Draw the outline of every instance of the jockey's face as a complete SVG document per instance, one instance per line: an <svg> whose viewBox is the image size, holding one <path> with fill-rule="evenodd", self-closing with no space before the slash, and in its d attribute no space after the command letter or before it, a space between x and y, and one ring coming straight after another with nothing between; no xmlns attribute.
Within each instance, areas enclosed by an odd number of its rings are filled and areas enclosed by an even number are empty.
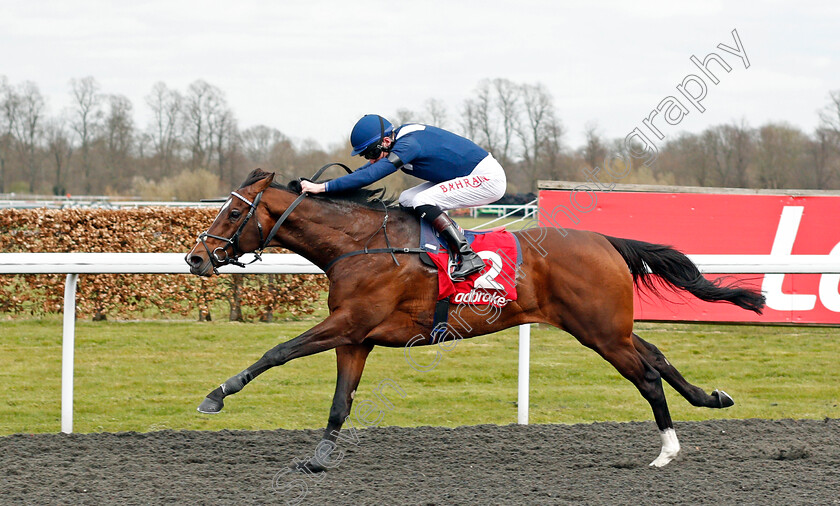
<svg viewBox="0 0 840 506"><path fill-rule="evenodd" d="M379 156L375 158L366 158L370 163L374 163L383 158L387 157L390 146L394 143L391 136L386 136L381 143L384 149L380 151Z"/></svg>

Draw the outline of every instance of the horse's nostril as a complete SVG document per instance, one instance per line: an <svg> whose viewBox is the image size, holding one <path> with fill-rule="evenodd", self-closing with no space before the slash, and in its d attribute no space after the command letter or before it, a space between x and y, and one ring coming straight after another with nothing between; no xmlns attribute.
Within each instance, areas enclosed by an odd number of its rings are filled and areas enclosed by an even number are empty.
<svg viewBox="0 0 840 506"><path fill-rule="evenodd" d="M191 266L196 267L197 267L201 265L203 261L201 257L197 255L191 255L188 260L188 262Z"/></svg>

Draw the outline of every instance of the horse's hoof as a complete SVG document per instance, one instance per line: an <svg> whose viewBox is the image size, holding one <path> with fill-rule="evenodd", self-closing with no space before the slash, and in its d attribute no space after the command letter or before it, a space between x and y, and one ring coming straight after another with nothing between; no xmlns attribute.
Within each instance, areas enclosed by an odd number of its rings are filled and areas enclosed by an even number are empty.
<svg viewBox="0 0 840 506"><path fill-rule="evenodd" d="M651 467L655 467L659 468L663 467L675 459L678 453L678 452L669 453L663 452L652 462L648 465Z"/></svg>
<svg viewBox="0 0 840 506"><path fill-rule="evenodd" d="M200 412L206 414L217 414L223 409L224 403L221 399L217 400L209 397L206 397L197 409Z"/></svg>
<svg viewBox="0 0 840 506"><path fill-rule="evenodd" d="M712 392L712 396L716 397L718 405L715 407L720 408L726 408L734 405L734 399L725 392L717 389Z"/></svg>
<svg viewBox="0 0 840 506"><path fill-rule="evenodd" d="M327 468L318 463L313 457L305 461L296 461L292 464L291 469L295 471L309 474L312 473L317 473L326 472Z"/></svg>
<svg viewBox="0 0 840 506"><path fill-rule="evenodd" d="M662 439L662 447L660 455L652 462L650 464L651 467L663 467L675 459L680 451L680 444L673 428L669 428L659 432Z"/></svg>

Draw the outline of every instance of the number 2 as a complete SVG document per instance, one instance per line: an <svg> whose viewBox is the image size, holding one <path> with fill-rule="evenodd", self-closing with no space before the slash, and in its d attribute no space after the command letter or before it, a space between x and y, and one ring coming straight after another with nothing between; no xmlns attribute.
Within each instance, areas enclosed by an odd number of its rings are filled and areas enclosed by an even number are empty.
<svg viewBox="0 0 840 506"><path fill-rule="evenodd" d="M480 251L476 253L483 260L489 260L491 264L490 268L475 280L474 288L479 288L493 290L504 290L504 286L495 280L501 272L502 268L502 258L498 253L491 251Z"/></svg>

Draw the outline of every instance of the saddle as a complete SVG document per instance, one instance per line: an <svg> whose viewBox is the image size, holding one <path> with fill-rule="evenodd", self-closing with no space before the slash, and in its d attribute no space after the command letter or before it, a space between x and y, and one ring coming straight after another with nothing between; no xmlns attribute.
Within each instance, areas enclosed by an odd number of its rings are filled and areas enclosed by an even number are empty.
<svg viewBox="0 0 840 506"><path fill-rule="evenodd" d="M476 253L484 260L487 267L484 271L469 276L462 281L454 282L449 276L455 260L455 255L447 250L447 245L424 220L421 220L419 247L427 253L420 258L428 265L437 268L439 285L438 300L447 299L456 304L489 304L500 307L517 298L516 287L516 274L522 262L521 248L518 239L503 227L486 230L464 230L464 235Z"/></svg>

